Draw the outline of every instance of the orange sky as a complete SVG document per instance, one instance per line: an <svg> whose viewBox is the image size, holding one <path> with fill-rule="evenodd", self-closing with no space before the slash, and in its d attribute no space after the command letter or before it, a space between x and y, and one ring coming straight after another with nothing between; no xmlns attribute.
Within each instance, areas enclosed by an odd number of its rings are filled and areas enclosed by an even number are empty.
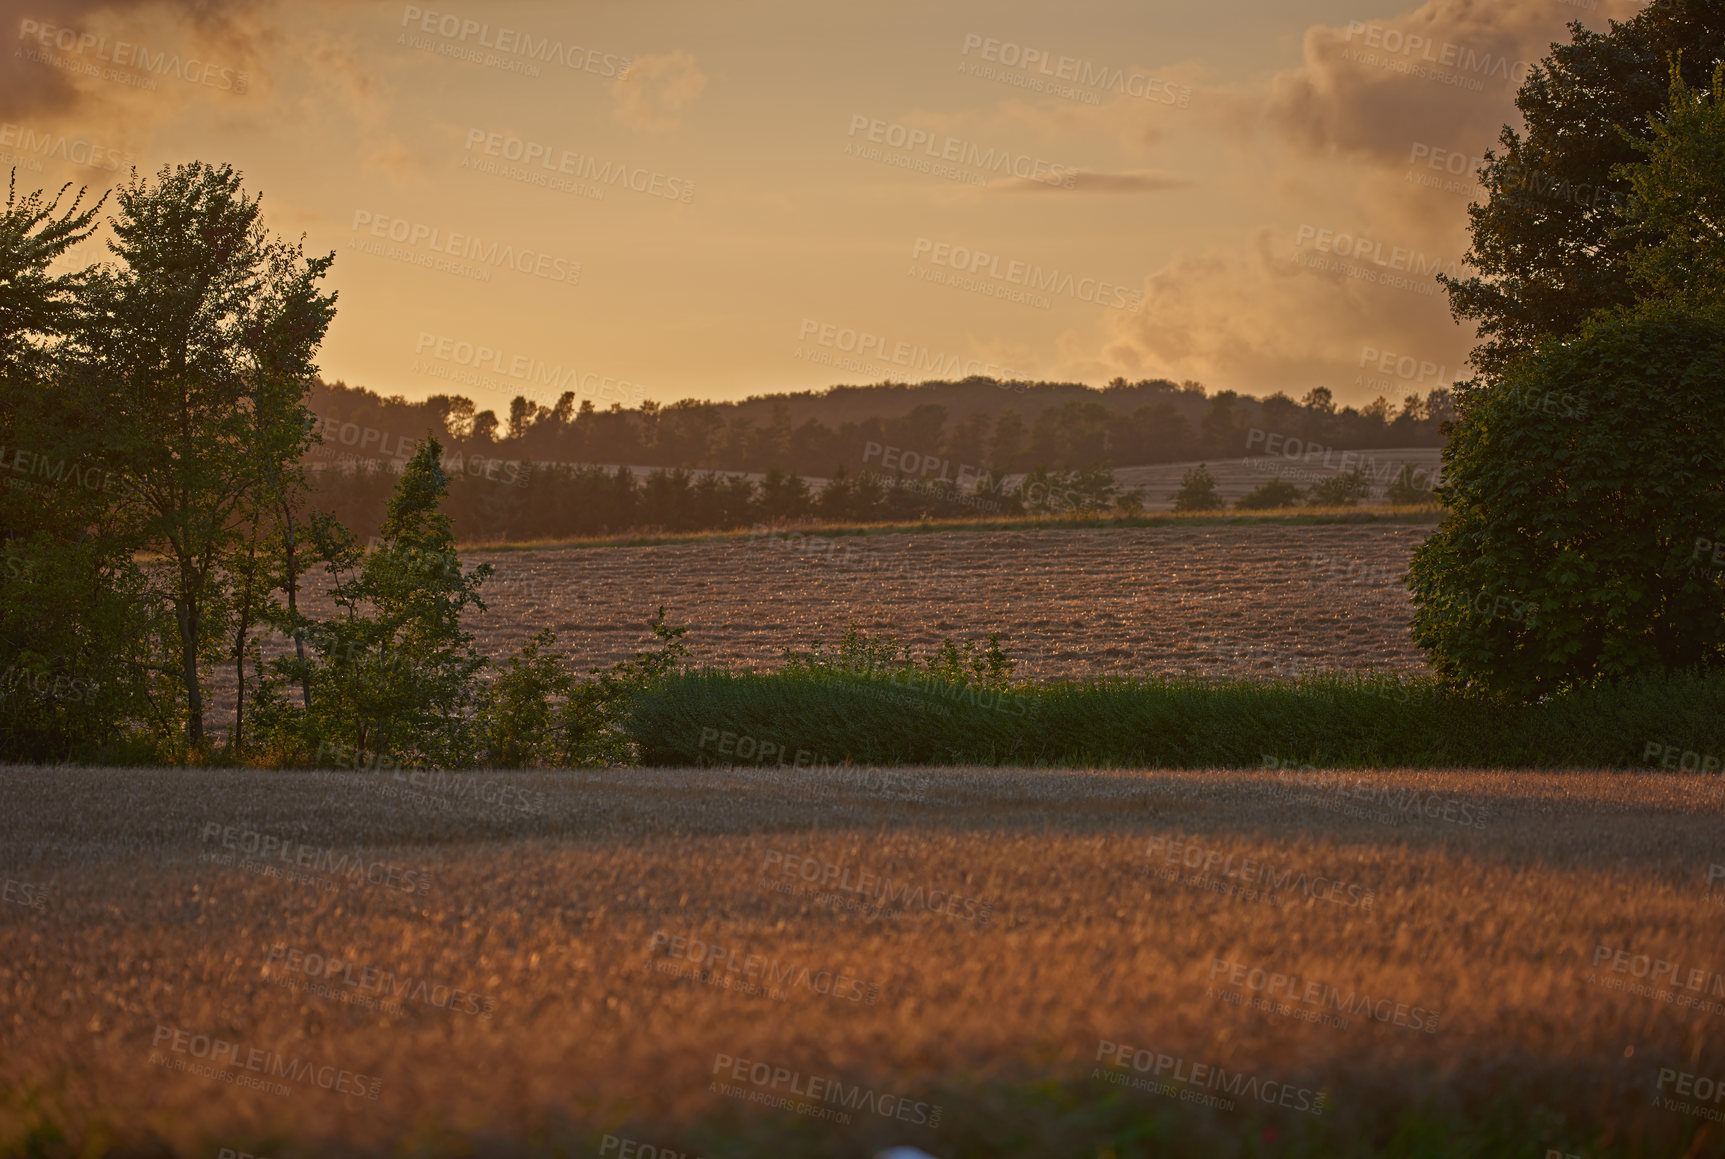
<svg viewBox="0 0 1725 1159"><path fill-rule="evenodd" d="M4 0L0 15L15 44L0 91L0 159L27 189L72 180L105 190L127 170L193 159L234 163L263 194L271 227L339 255L332 278L341 306L320 361L326 376L413 398L455 390L501 412L516 393L549 403L568 376L601 406L980 373L1085 381L1165 376L1260 394L1329 384L1343 403L1428 390L1461 375L1471 336L1453 323L1431 275L1460 261L1475 159L1512 115L1515 83L1574 18L1597 28L1638 9L1637 0L1436 0L1415 8L1372 0L1018 3L632 3L176 3Z"/></svg>

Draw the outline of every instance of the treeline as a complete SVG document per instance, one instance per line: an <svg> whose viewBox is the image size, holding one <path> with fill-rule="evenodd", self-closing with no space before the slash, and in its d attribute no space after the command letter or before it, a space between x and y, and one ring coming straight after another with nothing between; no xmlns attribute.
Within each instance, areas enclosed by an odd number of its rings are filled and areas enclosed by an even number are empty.
<svg viewBox="0 0 1725 1159"><path fill-rule="evenodd" d="M1318 386L1297 400L1279 392L1262 399L1225 390L1209 395L1199 383L1117 379L1102 390L1071 383L1003 383L975 377L961 382L894 383L771 396L730 403L686 399L667 406L650 401L632 409L615 402L605 409L571 391L548 403L517 396L504 417L461 396L439 395L418 403L341 383L313 385L309 400L328 454L400 459L403 448L430 434L457 452L504 459L762 473L775 468L792 475L826 477L841 465L853 474L870 465L888 469L908 457L914 475L932 461L951 477L964 468L998 473L1128 466L1234 457L1248 453L1253 430L1342 450L1442 445L1453 402L1448 387L1406 396L1397 406L1380 397L1364 407L1338 406L1330 389Z"/></svg>
<svg viewBox="0 0 1725 1159"><path fill-rule="evenodd" d="M1137 514L1143 510L1144 495L1123 489L1106 467L1072 471L1033 471L1007 485L1003 476L984 473L962 487L954 480L922 479L864 471L853 476L841 470L815 487L797 475L770 468L762 478L676 468L639 472L626 467L526 463L448 452L441 462L451 482L443 507L463 541L562 539L640 532L718 531L810 521L860 523L1031 515L1080 516L1108 513ZM372 461L307 471L310 500L349 526L369 536L380 526L399 477L393 465Z"/></svg>

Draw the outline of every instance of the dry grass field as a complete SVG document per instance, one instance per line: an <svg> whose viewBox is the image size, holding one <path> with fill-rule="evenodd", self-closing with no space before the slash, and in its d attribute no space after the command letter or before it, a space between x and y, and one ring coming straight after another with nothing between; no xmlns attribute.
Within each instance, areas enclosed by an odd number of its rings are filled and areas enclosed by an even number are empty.
<svg viewBox="0 0 1725 1159"><path fill-rule="evenodd" d="M1662 775L1373 773L1345 799L1326 783L1282 784L1271 774L905 769L840 784L717 769L480 775L484 786L420 786L348 773L3 769L0 931L0 1152L136 1155L868 1155L893 1143L956 1156L1719 1154L1715 1080L1725 1080L1722 814L1716 779ZM1394 793L1421 792L1421 807L1395 812Z"/></svg>
<svg viewBox="0 0 1725 1159"><path fill-rule="evenodd" d="M850 621L928 649L946 636L977 637L999 630L1024 675L1040 679L1196 669L1214 673L1277 675L1312 668L1422 672L1425 664L1406 636L1411 603L1400 581L1411 551L1431 530L1425 525L1266 523L823 537L797 534L655 546L466 552L464 563L490 562L498 574L485 590L492 611L470 618L484 652L496 658L516 649L541 627L552 627L576 657L606 665L639 647L645 617L663 603L672 622L690 625L688 641L697 660L747 667L775 664L785 646L836 640Z"/></svg>

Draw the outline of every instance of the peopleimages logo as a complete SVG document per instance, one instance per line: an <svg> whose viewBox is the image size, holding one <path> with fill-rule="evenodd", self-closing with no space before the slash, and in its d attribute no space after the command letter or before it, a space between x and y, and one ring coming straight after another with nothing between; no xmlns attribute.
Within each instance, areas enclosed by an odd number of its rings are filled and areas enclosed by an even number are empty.
<svg viewBox="0 0 1725 1159"><path fill-rule="evenodd" d="M1268 863L1188 841L1159 836L1150 839L1147 854L1153 859L1160 856L1166 864L1251 882L1273 891L1298 893L1310 899L1370 911L1375 903L1375 891L1363 887L1359 884L1293 870L1280 870Z"/></svg>
<svg viewBox="0 0 1725 1159"><path fill-rule="evenodd" d="M1156 1091L1191 1102L1215 1098L1203 1095L1202 1091L1223 1091L1230 1095L1320 1116L1328 1109L1328 1096L1323 1092L1238 1071L1231 1072L1219 1065L1193 1062L1185 1058L1104 1039L1100 1041L1095 1061L1102 1064L1091 1076L1120 1081L1119 1072L1129 1069L1152 1077L1166 1088ZM1204 1103L1233 1111L1233 1100Z"/></svg>
<svg viewBox="0 0 1725 1159"><path fill-rule="evenodd" d="M1136 310L1142 301L1143 291L1055 269L1045 269L1039 265L948 242L920 237L913 244L912 261L921 260L945 269L1043 293L1070 297L1080 301L1115 309Z"/></svg>
<svg viewBox="0 0 1725 1159"><path fill-rule="evenodd" d="M616 77L628 71L629 57L586 48L522 30L501 26L494 29L489 23L455 14L405 5L400 26L416 32L438 36L462 45L471 39L479 46L497 53L515 55L530 61L559 64L572 71L583 71L606 77Z"/></svg>
<svg viewBox="0 0 1725 1159"><path fill-rule="evenodd" d="M1022 379L1026 376L1010 367L977 358L932 351L926 346L840 325L805 318L800 324L799 340L813 342L818 346L896 366L905 367L930 378L941 377L955 379L986 377L1002 380Z"/></svg>
<svg viewBox="0 0 1725 1159"><path fill-rule="evenodd" d="M152 49L142 44L120 40L110 43L107 37L56 24L24 18L20 23L18 39L33 42L44 49L56 49L79 57L91 52L101 62L155 76L172 75L185 82L242 94L248 90L248 72L188 57L183 62L179 53Z"/></svg>
<svg viewBox="0 0 1725 1159"><path fill-rule="evenodd" d="M829 1077L806 1075L799 1071L721 1053L716 1055L711 1073L750 1084L764 1092L783 1092L790 1097L808 1100L812 1105L828 1104L850 1110L864 1111L916 1125L939 1127L943 1112L942 1106L890 1093L884 1093ZM732 1094L732 1090L721 1089L719 1093Z"/></svg>
<svg viewBox="0 0 1725 1159"><path fill-rule="evenodd" d="M366 210L355 210L351 230L357 234L363 231L373 238L385 239L415 249L422 248L438 255L446 255L494 269L507 269L556 282L578 283L582 267L580 262L527 248L520 249L497 241L486 242L477 236Z"/></svg>
<svg viewBox="0 0 1725 1159"><path fill-rule="evenodd" d="M8 121L0 123L0 147L20 149L24 154L32 154L48 160L59 160L112 172L131 166L135 161L133 154L81 138L74 138L48 131L41 132Z"/></svg>
<svg viewBox="0 0 1725 1159"><path fill-rule="evenodd" d="M1076 185L1077 168L990 146L986 149L979 143L947 135L937 137L932 131L869 117L862 114L852 114L848 136L854 139L860 131L867 143L880 144L914 154L920 149L927 157L994 174L1002 178L1016 177L1056 187L1071 188Z"/></svg>
<svg viewBox="0 0 1725 1159"><path fill-rule="evenodd" d="M1439 1022L1438 1012L1383 997L1376 998L1352 989L1345 991L1329 983L1264 969L1245 962L1217 958L1212 961L1210 980L1225 979L1225 984L1242 987L1270 998L1278 997L1354 1016L1364 1015L1375 1021L1433 1034L1437 1033Z"/></svg>
<svg viewBox="0 0 1725 1159"><path fill-rule="evenodd" d="M369 883L412 894L429 893L432 882L428 871L381 861L367 862L361 855L353 853L337 854L334 849L295 841L240 825L224 825L213 821L203 824L202 839L205 844L217 839L225 849L259 856L266 863L275 860L292 867L321 872L332 872L347 876L352 884Z"/></svg>
<svg viewBox="0 0 1725 1159"><path fill-rule="evenodd" d="M421 331L415 346L415 354L477 373L489 372L553 392L565 392L624 403L634 403L644 396L644 388L637 384L558 363L553 364L522 354L512 354L500 348Z"/></svg>
<svg viewBox="0 0 1725 1159"><path fill-rule="evenodd" d="M152 1046L167 1046L172 1053L207 1062L214 1068L236 1068L323 1089L376 1101L380 1095L381 1079L305 1059L284 1056L272 1050L245 1047L242 1043L159 1024L155 1028ZM173 1062L158 1053L155 1058Z"/></svg>

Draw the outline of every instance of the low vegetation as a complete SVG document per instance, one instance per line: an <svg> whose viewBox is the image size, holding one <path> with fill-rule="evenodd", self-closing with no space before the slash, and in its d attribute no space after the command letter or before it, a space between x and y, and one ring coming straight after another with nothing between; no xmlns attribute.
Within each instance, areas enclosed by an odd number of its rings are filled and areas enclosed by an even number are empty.
<svg viewBox="0 0 1725 1159"><path fill-rule="evenodd" d="M1014 665L996 636L959 645L948 639L936 653L917 661L893 639L873 639L853 630L835 648L788 655L784 668L769 673L702 670L675 673L633 695L625 728L643 762L651 764L798 764L796 753L815 766L945 764L1139 768L1298 767L1647 768L1650 743L1694 753L1725 754L1725 679L1715 675L1678 674L1570 692L1532 705L1496 702L1446 688L1436 680L1328 673L1282 679L1141 678L1023 683L1011 680Z"/></svg>

